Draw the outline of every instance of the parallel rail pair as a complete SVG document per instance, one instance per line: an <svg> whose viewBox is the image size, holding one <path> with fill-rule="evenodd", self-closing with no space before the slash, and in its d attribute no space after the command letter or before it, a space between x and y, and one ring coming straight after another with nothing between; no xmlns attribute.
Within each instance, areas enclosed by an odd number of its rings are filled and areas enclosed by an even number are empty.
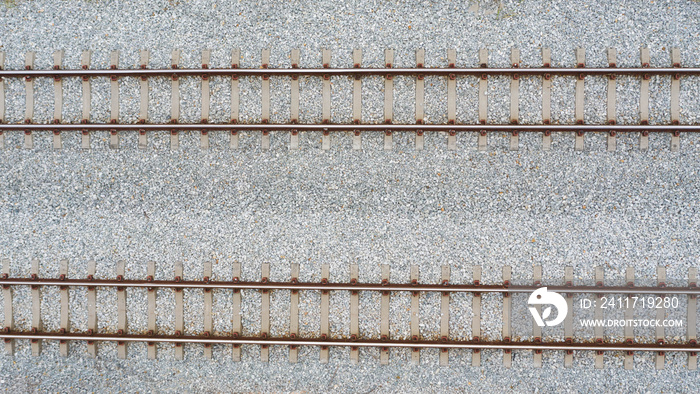
<svg viewBox="0 0 700 394"><path fill-rule="evenodd" d="M472 284L451 284L449 266L442 266L442 281L438 284L420 283L418 266L411 266L411 282L404 284L391 283L389 265L381 265L381 283L362 283L358 281L359 267L353 263L350 267L350 281L346 283L329 283L329 265L322 265L322 279L319 283L299 281L299 264L291 264L291 279L287 282L270 282L270 264L263 264L260 282L241 281L241 264L233 263L232 280L212 280L212 263L205 262L201 280L184 280L182 263L175 264L174 280L156 280L155 262L148 262L146 280L125 279L125 261L117 262L116 279L96 279L96 262L88 262L88 277L83 279L68 278L68 260L62 260L59 278L39 278L39 261L32 261L31 278L11 278L9 260L3 260L2 284L5 306L5 326L0 336L5 341L7 352L14 352L14 340L31 340L33 354L39 355L43 340L60 340L60 354L68 356L69 341L87 341L88 352L93 357L97 355L97 341L117 342L119 358L127 358L127 343L147 342L149 358L156 359L157 343L174 343L176 359L184 358L184 344L204 344L204 356L211 358L213 344L231 344L233 357L238 362L241 358L240 345L260 345L262 361L269 361L269 346L289 346L289 358L292 363L298 360L298 346L320 346L320 362L329 362L329 347L349 347L351 360L358 363L360 347L379 348L381 364L389 363L390 348L410 348L413 363L420 363L420 349L439 349L440 365L448 365L450 349L472 349L472 364L477 367L481 362L481 349L503 349L504 366L511 366L513 350L533 350L535 366L542 366L542 352L546 350L565 351L565 367L573 366L573 351L594 351L596 368L604 367L604 351L624 352L624 367L630 369L634 367L633 352L654 352L658 369L664 368L666 352L683 352L688 354L688 369L697 369L697 296L700 292L697 286L697 269L691 268L688 273L688 287L667 287L665 267L657 268L657 286L645 287L634 286L634 269L627 269L625 286L605 286L602 266L596 269L596 286L574 285L573 267L565 268L565 286L548 286L549 290L564 294L569 312L564 323L564 341L543 341L542 328L533 323L531 341L516 340L512 328L512 294L531 293L542 286L542 266L534 266L532 285L512 285L510 267L503 267L503 284L485 285L481 283L481 267L474 267ZM687 330L685 343L665 343L664 326L656 326L656 343L636 343L633 326L624 326L625 343L605 341L603 326L595 327L595 342L575 341L573 319L573 295L585 293L601 296L605 294L637 295L643 294L688 296ZM472 340L449 339L450 297L454 293L472 293ZM366 338L359 331L359 292L381 292L381 338ZM485 340L481 333L481 296L485 293L497 293L503 295L502 340ZM390 297L392 292L411 292L411 338L390 338ZM299 291L321 291L319 337L301 337L299 331ZM419 326L421 293L441 293L440 335L437 339L421 337ZM117 333L99 333L97 322L97 288L116 288L118 316ZM290 315L288 336L270 337L270 292L281 290L290 290ZM330 291L350 291L350 337L334 336L330 329ZM127 321L127 290L147 288L148 330L144 333L129 333ZM204 298L204 332L185 334L183 289L202 289ZM261 291L261 330L258 336L244 336L241 318L242 289ZM41 316L41 289L46 286L58 286L60 290L60 330L56 332L43 331ZM14 328L12 293L17 286L30 286L32 295L32 330L20 332ZM213 305L214 289L232 291L232 333L216 334L214 330ZM156 317L157 291L173 290L175 297L175 321L174 334L168 335L158 332ZM74 332L70 327L69 288L87 287L87 332ZM595 319L604 319L604 309L598 302L595 307ZM634 308L627 304L624 319L634 319ZM666 311L662 306L656 310L656 319L663 320Z"/></svg>
<svg viewBox="0 0 700 394"><path fill-rule="evenodd" d="M323 68L299 68L300 52L294 49L291 54L291 68L269 68L270 50L263 50L261 68L240 68L240 51L232 51L231 68L211 69L211 50L203 51L201 69L183 69L179 67L181 51L173 51L171 69L148 69L149 51L141 50L139 69L119 69L119 51L112 52L109 69L98 70L90 69L91 51L85 51L81 59L82 69L62 69L63 51L54 53L54 68L50 70L34 70L35 53L26 54L25 70L3 70L4 55L0 52L0 78L24 78L26 91L24 124L4 124L5 110L4 83L0 83L0 148L4 145L3 131L20 131L25 133L24 147L33 148L33 131L53 131L53 147L59 149L63 146L61 135L63 131L79 131L82 135L81 145L85 150L91 148L90 133L96 131L110 131L110 147L119 148L119 134L128 131L139 132L139 148L148 148L148 133L157 130L169 130L171 149L179 149L179 133L183 131L199 131L201 148L209 148L209 131L224 131L230 133L230 147L236 149L239 145L239 132L244 130L260 132L262 149L270 149L271 132L289 133L289 149L299 149L299 132L317 131L322 133L321 149L331 149L330 132L353 132L353 149L362 149L361 135L364 131L384 133L384 149L393 150L393 133L403 131L415 132L415 149L424 149L424 132L446 132L448 150L457 149L457 132L476 132L480 151L488 148L488 132L510 132L510 150L519 150L519 134L523 132L541 132L544 150L551 148L553 132L575 132L575 150L584 150L584 135L588 132L607 132L607 150L616 150L616 135L621 132L639 133L639 146L642 151L649 148L648 134L656 132L671 134L670 149L676 152L680 146L680 132L700 132L700 125L680 124L680 83L684 77L700 75L700 67L681 67L680 51L676 48L671 50L671 67L651 68L649 50L643 47L640 52L641 68L617 67L616 50L610 47L607 53L609 67L603 68L585 67L585 51L581 48L576 49L576 66L568 68L551 68L551 54L549 48L542 48L543 67L522 68L519 50L513 49L511 55L512 68L488 68L488 50L479 50L479 68L456 67L456 50L447 51L447 68L426 68L424 50L416 50L416 68L395 68L393 50L385 50L385 68L361 68L362 50L353 51L354 68L331 68L331 51L322 50ZM631 75L640 77L639 125L617 125L616 104L616 76ZM553 77L575 77L575 124L551 124L551 85ZM488 124L487 86L489 78L498 75L510 77L510 124ZM300 101L299 76L322 77L322 120L320 124L299 124ZM520 124L520 78L527 75L542 77L542 124ZM607 78L607 111L605 124L587 124L584 115L584 80L589 76ZM447 124L425 124L425 76L439 76L447 79ZM167 77L172 80L171 123L159 124L149 123L149 77ZM382 76L384 80L384 124L367 124L362 121L362 78L368 76ZM415 124L394 124L394 76L415 76ZM470 76L479 78L478 124L462 124L457 122L457 78ZM261 123L240 123L239 77L261 78ZM670 118L668 124L649 124L649 81L654 76L670 78ZM352 120L347 124L331 123L332 97L331 78L343 76L353 78ZM180 123L180 77L201 77L201 123ZM210 123L211 92L208 84L213 76L231 77L231 94L230 123ZM286 124L271 123L270 93L270 78L291 77L290 118ZM140 78L140 106L138 122L133 124L120 123L119 78ZM54 119L52 124L35 124L34 119L34 82L36 78L54 78ZM66 124L63 120L63 91L62 82L64 78L81 78L83 87L82 100L82 120L80 124ZM111 79L110 116L107 123L95 123L91 117L91 78L107 78Z"/></svg>

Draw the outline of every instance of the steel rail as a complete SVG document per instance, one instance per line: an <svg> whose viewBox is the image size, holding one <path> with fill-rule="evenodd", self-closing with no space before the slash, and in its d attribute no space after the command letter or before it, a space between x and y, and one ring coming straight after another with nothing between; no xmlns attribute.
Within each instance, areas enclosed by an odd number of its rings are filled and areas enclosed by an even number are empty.
<svg viewBox="0 0 700 394"><path fill-rule="evenodd" d="M438 76L467 75L477 76L488 75L539 75L543 76L562 75L596 75L600 76L615 75L672 75L676 76L691 75L700 75L700 67L666 67L660 68L618 67L580 68L574 67L558 68L544 67L522 68L489 68L485 67L469 68L458 68L453 68L276 68L216 68L185 69L181 68L163 69L52 69L43 70L31 69L9 70L0 70L0 77L12 78L41 77L130 77L167 76L171 77L190 76L341 76L355 76L374 75L378 76L395 75L434 75Z"/></svg>
<svg viewBox="0 0 700 394"><path fill-rule="evenodd" d="M420 340L416 341L408 340L371 340L326 339L314 338L308 339L245 337L221 336L189 336L141 335L127 334L123 335L103 334L32 332L23 332L4 330L0 332L0 338L7 340L28 340L87 341L92 342L97 341L145 343L205 344L209 345L218 344L246 345L315 346L401 348L471 349L534 350L595 351L625 351L674 352L699 352L700 348L697 343L690 342L685 344L649 343L594 343L572 342L498 341L450 341Z"/></svg>
<svg viewBox="0 0 700 394"><path fill-rule="evenodd" d="M588 293L605 294L659 294L696 295L700 294L700 287L689 286L685 287L659 287L625 286L541 286L527 285L523 286L513 285L440 284L428 284L418 283L414 284L348 283L270 282L216 281L137 280L127 279L84 279L8 278L3 277L0 281L0 286L61 286L106 287L156 288L165 288L180 289L187 288L210 289L229 289L282 290L357 291L401 291L489 293L528 293L542 287L546 287L551 291L570 294Z"/></svg>
<svg viewBox="0 0 700 394"><path fill-rule="evenodd" d="M671 124L655 125L648 125L562 124L558 125L550 124L290 124L285 124L197 123L188 124L178 123L152 124L142 123L124 124L96 123L52 124L16 123L18 124L0 124L0 130L11 131L135 131L154 131L158 130L173 131L203 130L212 131L235 131L239 130L260 131L318 131L322 132L353 131L388 132L413 131L432 132L436 131L457 132L484 132L501 131L524 132L670 132L700 132L700 125L675 125Z"/></svg>

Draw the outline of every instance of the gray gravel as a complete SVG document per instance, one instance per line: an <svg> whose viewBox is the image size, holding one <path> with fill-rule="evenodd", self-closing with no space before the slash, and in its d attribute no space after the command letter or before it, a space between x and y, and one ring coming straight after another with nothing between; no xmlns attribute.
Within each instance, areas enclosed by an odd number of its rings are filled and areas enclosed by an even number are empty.
<svg viewBox="0 0 700 394"><path fill-rule="evenodd" d="M116 260L127 260L127 278L144 278L148 260L157 261L158 279L172 278L174 262L183 260L186 278L201 278L203 260L213 261L214 278L230 278L232 262L242 262L244 280L258 280L262 262L270 262L272 280L287 280L291 262L301 263L301 280L320 280L321 263L331 264L331 281L347 281L350 263L360 264L360 281L379 282L381 263L391 264L391 281L408 281L411 263L420 265L421 281L437 283L443 263L451 266L453 283L471 282L473 265L483 266L483 283L501 282L501 266L513 267L513 283L531 283L532 265L542 264L545 283L562 283L566 264L575 267L575 283L593 284L594 266L604 265L607 283L623 283L625 267L635 267L639 284L652 284L657 265L667 266L669 281L682 286L690 266L697 266L700 207L697 202L700 136L681 135L681 153L669 152L669 135L651 135L649 153L637 150L637 135L620 135L616 153L605 152L605 136L586 135L586 152L573 152L573 135L556 134L551 152L542 152L540 135L521 135L521 151L509 153L507 134L489 134L489 152L477 152L475 135L458 135L458 151L447 153L444 133L426 135L426 151L414 151L412 133L396 133L394 151L384 152L382 135L363 135L363 151L352 151L350 134L333 134L331 152L320 151L320 133L303 133L299 152L288 152L288 134L272 133L272 150L261 152L259 134L242 132L240 150L228 150L228 135L211 133L211 150L199 149L199 132L181 134L181 150L170 151L167 133L149 134L149 149L139 152L135 133L121 134L122 150L111 151L106 133L94 133L91 151L81 151L78 133L64 133L64 150L52 151L50 133L36 133L34 150L21 149L23 135L9 133L0 160L0 254L12 260L12 275L28 276L31 258L40 258L43 276L56 276L61 258L70 258L70 276L85 276L89 258L98 261L98 277L113 277ZM151 49L151 67L168 67L172 48L183 48L181 67L197 67L203 48L212 48L212 67L228 66L231 48L241 48L241 67L259 67L261 48L271 48L271 67L288 67L290 49L301 48L301 67L319 67L322 47L333 49L331 67L351 66L352 48L363 48L363 66L382 66L385 48L395 49L395 66L413 66L415 48L425 48L428 67L445 66L447 48L457 48L458 65L476 66L479 47L488 47L491 65L507 66L511 47L520 47L523 67L541 64L539 47L551 46L553 66L572 66L575 46L585 46L588 65L605 66L605 47L617 47L619 66L638 65L640 46L649 46L653 65L669 65L669 47L680 46L684 65L700 64L698 2L653 2L640 9L623 1L571 2L388 3L266 2L255 4L164 1L148 5L138 2L53 2L20 0L2 4L0 50L7 52L6 68L22 68L24 51L37 50L37 68L50 68L54 49L66 49L65 67L77 68L81 50L93 49L93 68L108 67L109 51L121 49L120 67L137 67L139 48ZM410 366L410 353L392 350L389 366L379 366L379 351L362 349L360 366L351 366L347 349L331 349L331 364L318 364L318 349L301 348L297 365L288 364L286 348L271 348L269 364L259 363L259 348L243 346L243 363L230 362L230 347L214 346L214 361L204 360L200 347L186 346L186 362L176 362L171 346L159 346L159 361L147 361L145 345L129 345L129 360L117 360L116 344L100 344L100 359L88 359L83 344L73 344L69 359L59 357L57 343L46 343L41 358L32 357L29 343L18 342L16 357L0 356L0 385L8 391L291 391L462 391L466 390L559 391L689 391L698 385L698 373L685 370L685 355L668 354L665 371L653 370L653 355L636 355L634 372L621 370L622 356L606 353L606 370L594 370L592 354L576 354L574 368L563 369L563 353L545 353L543 369L533 369L531 352L515 352L513 369L502 368L502 351L484 352L481 368L472 368L470 351L451 351L449 367L438 367L438 351L422 351L421 367ZM618 123L638 123L639 83L635 78L618 78ZM573 122L573 79L554 78L551 109L554 121ZM471 295L454 295L451 302L450 332L460 340L471 336ZM446 121L445 80L426 77L426 123ZM540 79L521 79L521 122L541 123ZM320 80L302 77L300 122L321 121ZM170 117L170 81L158 77L151 82L149 121L162 123ZM383 120L383 78L363 81L363 122ZM413 122L415 88L409 77L395 80L395 122ZM586 121L594 124L605 119L605 80L586 79ZM503 77L489 82L489 122L508 121L508 81ZM699 78L687 78L681 88L681 123L700 122ZM345 78L333 78L333 122L350 123L352 82ZM241 121L260 121L260 81L241 78ZM200 81L191 77L181 79L182 122L200 120ZM477 79L459 78L458 122L476 122ZM409 336L410 299L404 294L391 294L391 337ZM669 80L652 77L650 123L668 122ZM318 335L320 293L310 292L301 294L300 331L307 335ZM483 296L482 334L491 339L501 338L501 297ZM229 119L230 89L226 78L212 78L211 122ZM363 294L360 298L362 335L379 336L379 294ZM436 294L421 298L421 334L431 338L439 334L440 300ZM349 335L349 295L331 294L331 332L338 337ZM137 80L120 80L121 122L137 121L139 94ZM272 122L283 122L289 117L289 78L272 79ZM24 118L24 82L6 80L7 123ZM101 123L109 118L109 82L94 78L91 120ZM116 291L98 291L100 331L116 331ZM284 335L288 324L289 292L272 293L272 335ZM65 79L64 121L77 122L81 116L80 81ZM258 333L260 293L243 291L243 333ZM38 80L35 122L49 122L53 114L52 82ZM186 331L202 331L202 293L186 291ZM147 326L143 291L129 291L130 329L141 333ZM174 333L172 291L158 292L158 326L163 333ZM231 296L215 291L215 332L230 331ZM532 333L524 296L514 297L514 335L526 340ZM29 289L18 289L14 298L16 326L27 329L31 324ZM86 330L86 290L71 292L73 330ZM57 289L43 292L43 316L47 329L58 329ZM668 329L668 341L683 341L684 330ZM562 328L545 329L545 338L562 338ZM638 340L651 340L654 332L639 329ZM620 340L621 332L606 330L607 337ZM591 338L593 333L579 329L580 338ZM683 311L672 311L668 317L683 318Z"/></svg>

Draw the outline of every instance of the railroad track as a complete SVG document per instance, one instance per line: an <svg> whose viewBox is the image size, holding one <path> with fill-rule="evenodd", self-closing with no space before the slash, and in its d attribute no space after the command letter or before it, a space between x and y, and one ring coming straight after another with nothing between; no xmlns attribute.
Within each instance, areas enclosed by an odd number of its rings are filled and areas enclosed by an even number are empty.
<svg viewBox="0 0 700 394"><path fill-rule="evenodd" d="M457 68L455 49L447 52L448 64L443 68L426 68L424 50L416 50L416 68L395 68L393 50L385 50L385 68L363 68L361 50L353 51L353 68L330 68L331 50L323 50L321 68L299 68L300 51L295 49L291 54L291 68L269 68L270 50L263 50L261 68L240 68L240 51L232 51L231 67L224 69L210 68L211 51L205 50L202 55L202 66L198 69L180 69L180 50L173 51L171 69L148 69L149 51L140 51L140 67L135 69L119 69L119 51L111 53L110 69L90 69L91 51L84 51L81 59L82 69L62 69L63 51L54 53L54 68L49 70L34 70L35 53L27 52L24 70L3 70L4 54L0 53L0 78L21 78L25 80L25 114L23 123L9 124L4 122L5 114L4 82L0 84L0 147L4 146L4 131L24 132L24 147L33 148L33 131L53 131L53 145L57 150L62 147L61 133L71 131L82 133L81 145L85 150L91 148L90 135L96 131L109 131L109 147L118 149L120 133L138 132L138 147L144 149L148 147L148 133L156 130L169 131L171 149L179 149L179 133L186 131L200 132L200 144L203 149L209 148L209 132L230 132L230 148L239 148L239 131L260 132L262 149L269 149L271 132L281 132L289 134L289 149L299 149L299 133L314 131L322 133L321 149L331 149L330 132L353 132L353 149L362 149L361 133L384 133L384 149L393 150L392 134L396 132L415 132L415 149L423 149L425 132L445 132L448 150L457 149L457 133L470 132L476 134L479 150L487 149L489 132L510 132L510 150L519 149L519 133L541 132L543 150L551 149L552 133L573 131L575 150L584 150L584 134L594 132L607 133L607 150L615 151L617 133L626 132L639 134L639 148L644 151L649 147L648 133L667 133L671 135L670 150L679 151L681 132L700 132L700 124L680 124L680 86L682 78L700 74L699 67L681 67L680 50L671 49L671 67L651 67L649 50L643 47L640 52L640 67L617 67L616 50L611 47L607 53L609 67L597 68L585 67L585 49L576 48L576 64L567 68L551 67L551 51L545 47L542 51L542 67L522 68L518 49L511 50L511 68L488 68L488 52L483 48L479 53L480 68ZM639 124L618 124L616 117L616 77L624 75L636 76L640 79ZM575 124L552 124L551 119L551 87L553 78L575 78ZM318 124L299 124L299 76L310 76L322 79L322 122ZM506 75L510 80L510 124L487 124L487 88L489 78ZM542 124L520 124L519 119L520 97L520 80L521 76L536 76L542 79ZM425 91L424 80L425 76L437 76L447 79L447 124L425 124ZM149 82L150 77L169 77L172 81L170 123L156 124L148 122ZM384 124L362 123L362 79L369 76L382 76L384 80ZM588 124L584 118L584 81L590 77L607 79L607 112L605 124ZM239 77L261 78L261 101L262 123L239 123ZM415 76L415 124L394 124L394 76ZM331 78L341 76L353 78L352 119L347 124L331 123ZM478 77L478 124L462 124L457 122L457 78ZM667 124L649 124L649 80L655 76L670 79L670 118ZM180 123L180 77L201 77L201 121L197 123ZM209 81L214 76L231 78L230 123L209 123L211 96ZM138 123L119 123L119 78L138 78L140 86L140 106ZM290 104L290 117L287 123L270 123L270 78L291 77ZM54 82L54 119L52 123L38 124L34 122L35 95L34 83L37 78L52 78ZM62 118L64 78L82 78L82 121L78 124L65 123ZM108 122L98 124L90 116L92 78L108 78L110 82L110 116Z"/></svg>
<svg viewBox="0 0 700 394"><path fill-rule="evenodd" d="M212 345L232 345L233 359L241 360L241 345L259 345L262 361L269 361L269 346L289 346L289 361L297 362L299 346L320 347L320 362L329 362L329 347L349 347L352 362L359 362L359 348L379 348L381 364L389 363L390 348L409 348L413 363L419 363L421 349L439 349L440 365L448 365L450 349L468 349L472 351L472 365L480 366L482 349L502 349L504 366L511 367L513 351L534 351L534 366L542 366L542 351L565 351L565 367L573 366L574 351L590 351L594 353L596 368L604 368L603 352L624 352L624 368L634 368L634 352L654 352L657 370L664 368L666 352L680 352L688 354L688 369L697 369L697 296L700 292L697 286L697 268L691 268L688 273L688 287L667 287L665 267L657 268L657 286L635 287L634 270L628 267L625 286L605 286L603 267L596 268L594 286L574 285L573 267L565 267L565 285L547 286L548 291L564 294L569 312L563 322L565 337L558 341L543 341L542 328L533 321L531 341L516 340L512 328L512 295L542 291L542 266L533 267L533 281L526 285L511 284L511 267L503 267L503 283L481 284L481 267L474 267L472 284L450 283L450 267L442 266L442 282L435 284L420 283L418 266L412 266L410 281L402 284L389 282L390 270L388 265L382 265L380 283L358 283L358 265L351 265L349 283L329 283L329 265L322 265L321 282L299 282L299 264L291 264L291 279L286 282L271 282L269 264L263 264L260 281L241 281L241 264L233 263L231 281L212 280L212 263L205 261L201 278L197 280L184 280L182 263L176 263L172 280L156 280L156 262L147 263L147 277L143 279L125 279L125 261L117 262L115 279L96 279L96 262L88 262L88 276L79 279L67 277L69 261L61 260L59 277L53 278L39 278L39 261L33 259L30 278L10 278L10 261L5 258L0 283L3 288L5 323L0 335L8 352L13 353L15 340L30 340L33 355L40 355L42 341L59 341L60 353L67 357L70 341L86 341L89 355L97 356L97 342L116 342L119 358L126 358L128 343L147 343L149 359L156 359L157 344L174 344L176 358L183 359L185 345L203 344L205 357L212 358ZM687 334L683 343L665 343L664 326L656 326L656 343L636 343L633 326L624 326L625 342L605 342L603 327L595 327L595 341L575 341L573 320L573 295L590 294L599 298L614 295L630 296L643 295L687 297ZM449 332L450 296L457 293L472 294L472 340L452 340ZM359 322L359 292L379 292L381 296L381 337L372 339L361 334ZM299 294L304 291L321 291L319 337L301 337L299 331ZM502 340L493 341L482 339L481 294L500 294L502 298ZM411 298L410 338L390 338L390 296L397 292L409 293ZM350 292L350 337L335 336L330 332L329 315L330 292ZM440 296L440 335L436 338L423 338L419 332L420 296L437 292ZM282 290L290 291L290 310L288 336L270 337L270 293ZM199 333L185 333L183 289L198 289L204 293L204 331ZM118 332L98 333L97 292L117 288ZM252 290L261 292L260 331L257 336L243 336L241 314L242 290ZM127 291L147 288L146 297L142 302L148 305L148 329L144 332L130 332L127 323ZM232 291L232 331L223 335L214 335L213 298L215 289ZM42 289L48 286L58 287L60 296L60 331L43 331L41 313ZM13 316L13 290L22 286L31 288L32 329L28 331L15 330ZM175 292L175 335L160 334L156 325L157 294L166 291ZM69 303L70 289L87 288L87 331L77 332L71 329ZM603 319L605 310L601 302L594 306L596 319ZM663 319L668 306L656 305L656 319ZM634 319L634 307L628 304L624 307L625 319ZM542 305L535 305L536 311L541 312Z"/></svg>

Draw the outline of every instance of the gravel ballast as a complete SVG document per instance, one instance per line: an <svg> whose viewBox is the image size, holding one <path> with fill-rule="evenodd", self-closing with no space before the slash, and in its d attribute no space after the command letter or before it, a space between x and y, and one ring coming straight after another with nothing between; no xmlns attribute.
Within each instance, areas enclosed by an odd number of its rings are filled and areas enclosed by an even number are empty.
<svg viewBox="0 0 700 394"><path fill-rule="evenodd" d="M395 133L393 151L383 151L383 135L363 134L361 151L353 151L351 134L333 133L331 151L321 151L321 133L301 133L300 151L289 151L287 133L273 133L270 151L260 150L260 134L242 131L239 150L228 149L229 134L210 132L211 150L200 150L198 132L180 133L180 150L171 151L167 132L149 133L149 149L138 150L136 133L122 132L120 150L108 149L109 133L93 133L91 151L81 151L78 132L63 132L64 149L53 151L50 132L36 132L34 149L23 149L23 134L5 133L5 148L0 154L0 257L12 259L12 276L28 276L32 258L41 259L41 276L57 276L60 258L70 259L69 276L85 277L88 259L97 260L97 277L114 277L117 260L127 260L127 278L146 278L146 261L157 261L157 279L172 278L175 261L183 261L186 279L202 278L203 260L213 261L214 279L229 279L234 261L242 264L243 280L259 280L262 262L271 263L271 280L288 280L291 262L301 264L300 280L321 281L321 264L331 264L331 281L349 281L349 264L360 264L360 282L380 282L380 264L391 264L391 282L408 282L411 264L419 264L421 282L439 283L441 265L451 265L451 283L471 283L473 265L483 266L482 283L501 283L502 266L512 266L514 284L532 283L532 265L543 265L544 284L564 284L564 266L573 266L576 284L594 284L594 267L605 266L606 284L623 284L626 267L634 267L639 285L653 285L657 266L666 266L669 285L685 285L688 267L698 267L700 135L682 134L680 152L669 151L670 135L651 135L649 152L639 151L637 134L619 134L616 152L607 152L605 135L586 135L586 150L574 151L574 134L554 134L552 151L542 151L540 134L522 134L519 152L508 151L509 135L490 133L488 151L478 152L474 133L459 134L457 151L446 151L446 133L426 134L425 151L414 150L414 133ZM259 67L261 49L271 48L271 67L288 67L290 49L301 48L301 67L320 67L322 47L332 49L331 67L352 66L352 48L363 48L363 66L382 67L385 47L394 49L396 67L415 65L414 50L425 47L427 67L446 66L446 49L457 48L458 66L477 66L479 47L490 48L489 65L508 66L511 47L520 48L523 67L541 65L540 46L551 47L553 67L574 65L574 47L586 47L587 66L607 66L605 48L617 47L618 67L639 65L639 47L649 46L653 65L669 66L671 47L681 48L683 66L700 65L698 2L657 2L634 6L622 1L566 2L376 3L284 2L243 3L211 2L75 2L19 1L0 4L0 49L6 53L5 68L23 68L25 51L37 51L36 68L51 68L53 50L66 49L65 67L78 68L81 50L93 49L93 68L106 68L111 50L121 50L120 68L137 67L139 48L151 49L151 67L169 67L171 49L182 48L181 67L199 67L202 48L212 48L212 68L229 66L231 48L241 48L241 67ZM482 367L472 367L470 351L451 351L449 367L438 367L438 351L422 351L421 366L411 366L409 351L392 350L389 366L379 365L379 350L360 350L360 365L350 365L349 349L331 349L331 363L320 365L317 348L300 348L298 364L288 364L286 347L272 347L269 363L260 363L258 347L243 346L243 362L232 363L230 346L214 346L214 360L205 360L200 346L186 346L186 361L175 361L171 346L159 346L158 361L147 361L145 345L129 345L129 359L119 361L115 344L101 344L98 360L88 359L84 343L72 343L70 358L60 358L57 343L45 343L41 357L32 357L29 342L19 340L15 357L0 354L0 386L8 390L213 391L363 391L564 390L688 391L700 384L697 372L686 370L686 355L667 353L665 370L655 371L653 354L635 354L635 370L624 371L622 354L605 354L605 370L595 370L592 353L575 353L574 368L563 368L563 353L545 352L543 369L534 368L530 352L514 352L512 369L503 368L502 351L483 351ZM552 81L552 121L574 123L574 81L569 77ZM541 123L541 81L527 76L521 80L520 123ZM321 122L321 79L300 78L300 122ZM618 123L638 124L639 80L618 78ZM426 123L446 122L446 80L431 76L426 79ZM476 77L458 78L458 123L476 123L478 83ZM451 302L450 333L457 339L471 338L471 295L454 295ZM363 122L383 121L383 78L363 80ZM150 122L166 122L170 115L170 80L155 77L150 83ZM413 123L415 88L411 78L395 78L395 123ZM650 123L669 123L670 78L651 79ZM508 78L489 79L489 122L509 121ZM586 122L605 122L606 80L586 78ZM700 80L692 77L681 83L681 124L700 123ZM201 79L181 78L181 122L200 121ZM241 77L241 122L260 122L260 80ZM351 123L352 82L346 78L333 78L333 123ZM300 298L300 334L318 336L320 292L304 292ZM391 337L405 339L409 334L410 296L391 293ZM482 333L486 339L501 339L501 296L483 296ZM380 294L360 295L361 334L379 337ZM212 78L211 122L229 121L230 85L226 78ZM349 294L331 293L331 333L336 336L349 336ZM15 124L24 118L24 81L6 79L6 122ZM421 297L421 335L433 338L439 335L440 299L436 294ZM272 78L272 122L285 122L289 115L290 78ZM138 80L120 79L121 122L135 122L138 117ZM289 291L272 292L272 335L285 335L289 321ZM243 291L243 334L256 334L260 326L260 292ZM116 290L98 290L100 332L116 331ZM92 122L109 120L109 80L92 79ZM53 81L37 81L35 123L49 123L53 115ZM64 79L64 122L80 122L80 80ZM202 292L185 291L186 332L203 331ZM230 332L232 300L228 291L214 291L215 333ZM128 297L130 330L147 330L145 291L133 290ZM172 335L175 298L169 290L158 291L158 330ZM14 298L16 326L23 330L31 327L31 290L18 289ZM513 332L520 339L532 338L525 296L515 296ZM58 289L45 289L42 315L46 329L59 329ZM73 331L87 330L85 289L71 292ZM667 341L684 341L685 328L667 329ZM637 341L653 341L653 329L638 329ZM545 330L545 339L562 339L562 327ZM606 330L606 339L622 340L622 330ZM580 338L593 338L592 330L579 332ZM684 318L683 311L671 311L669 317Z"/></svg>

